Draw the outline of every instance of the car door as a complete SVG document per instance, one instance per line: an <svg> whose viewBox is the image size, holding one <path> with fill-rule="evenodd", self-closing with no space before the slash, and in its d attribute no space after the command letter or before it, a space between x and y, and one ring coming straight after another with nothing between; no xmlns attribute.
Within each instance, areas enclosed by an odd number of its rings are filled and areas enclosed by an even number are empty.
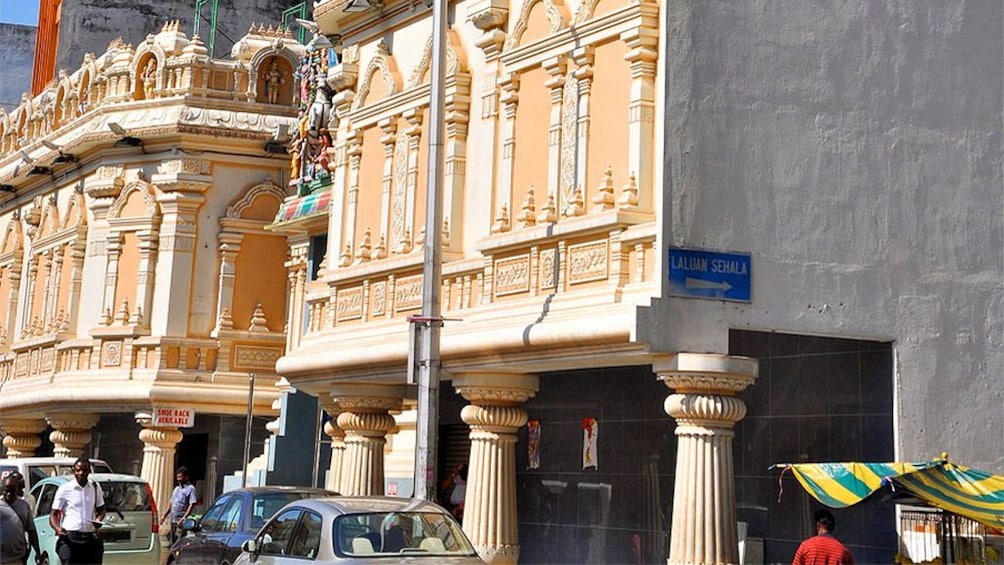
<svg viewBox="0 0 1004 565"><path fill-rule="evenodd" d="M34 522L39 539L39 547L43 554L50 556L50 562L55 562L55 552L56 536L50 524L49 519L53 501L58 486L53 484L43 484L32 491L36 501Z"/></svg>
<svg viewBox="0 0 1004 565"><path fill-rule="evenodd" d="M225 494L219 498L205 513L202 519L198 530L189 533L180 540L176 547L176 562L180 565L206 565L213 563L208 555L208 550L205 544L207 535L215 530L220 519L227 505L240 496L229 494Z"/></svg>
<svg viewBox="0 0 1004 565"><path fill-rule="evenodd" d="M217 565L229 562L224 559L229 540L239 528L242 509L246 506L244 503L245 495L236 493L223 508L220 518L208 527L204 524L201 532L203 536L203 548L202 555L206 557L205 565Z"/></svg>
<svg viewBox="0 0 1004 565"><path fill-rule="evenodd" d="M302 558L290 556L288 554L300 517L303 512L301 509L294 507L281 512L268 522L256 538L259 552L255 565L288 565L304 563Z"/></svg>

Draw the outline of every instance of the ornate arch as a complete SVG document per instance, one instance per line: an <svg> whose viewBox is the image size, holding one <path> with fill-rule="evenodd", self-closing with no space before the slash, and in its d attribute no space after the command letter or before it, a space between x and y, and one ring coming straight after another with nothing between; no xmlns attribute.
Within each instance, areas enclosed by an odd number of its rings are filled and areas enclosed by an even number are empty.
<svg viewBox="0 0 1004 565"><path fill-rule="evenodd" d="M37 232L37 237L41 238L54 233L59 230L61 225L57 203L56 195L53 194L44 199L41 215Z"/></svg>
<svg viewBox="0 0 1004 565"><path fill-rule="evenodd" d="M387 52L386 45L381 41L377 49L377 53L371 58L365 71L352 107L354 110L362 107L369 93L373 77L376 73L380 73L386 85L388 96L395 94L401 90L400 83L396 70L396 65L391 55Z"/></svg>
<svg viewBox="0 0 1004 565"><path fill-rule="evenodd" d="M513 30L509 35L504 45L504 50L509 50L519 45L528 25L530 15L534 7L541 2L545 5L545 12L549 25L549 31L553 33L558 31L567 26L568 19L567 10L562 0L525 0Z"/></svg>
<svg viewBox="0 0 1004 565"><path fill-rule="evenodd" d="M69 199L64 217L61 225L61 229L67 229L73 227L80 229L87 227L87 210L82 192L73 190Z"/></svg>
<svg viewBox="0 0 1004 565"><path fill-rule="evenodd" d="M119 218L131 194L138 191L144 199L146 206L146 216L153 218L159 218L160 214L159 207L151 186L147 183L142 181L134 181L127 184L123 189L110 208L107 215L108 219L114 219Z"/></svg>
<svg viewBox="0 0 1004 565"><path fill-rule="evenodd" d="M458 36L451 28L447 35L446 55L447 65L446 71L447 75L454 75L460 72L467 72L467 64L464 58L464 52ZM431 33L426 42L422 57L410 76L408 83L408 89L423 84L424 75L429 71L431 63L433 38Z"/></svg>
<svg viewBox="0 0 1004 565"><path fill-rule="evenodd" d="M13 253L16 261L23 250L24 236L20 218L20 213L16 211L11 216L6 228L0 248L0 256L4 256L8 253Z"/></svg>
<svg viewBox="0 0 1004 565"><path fill-rule="evenodd" d="M135 99L145 99L145 95L141 98L135 95L144 92L143 78L142 74L151 57L155 62L154 79L155 89L159 89L163 82L163 74L167 59L167 55L162 48L150 39L140 44L134 53L130 65L130 83L132 87L132 93Z"/></svg>
<svg viewBox="0 0 1004 565"><path fill-rule="evenodd" d="M285 191L270 179L267 180L248 189L228 207L225 217L228 219L241 219L244 212L252 206L259 197L274 198L281 205L287 195Z"/></svg>

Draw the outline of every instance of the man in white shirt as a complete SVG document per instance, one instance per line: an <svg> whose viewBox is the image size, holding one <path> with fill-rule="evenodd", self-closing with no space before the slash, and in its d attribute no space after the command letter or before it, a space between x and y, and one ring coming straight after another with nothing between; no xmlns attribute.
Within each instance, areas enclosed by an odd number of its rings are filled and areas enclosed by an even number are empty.
<svg viewBox="0 0 1004 565"><path fill-rule="evenodd" d="M103 543L96 534L96 529L100 526L105 514L103 492L97 483L88 479L90 472L90 461L85 458L78 458L73 465L74 480L66 482L57 489L52 505L50 524L58 537L56 550L63 565L74 564L101 564L103 556Z"/></svg>

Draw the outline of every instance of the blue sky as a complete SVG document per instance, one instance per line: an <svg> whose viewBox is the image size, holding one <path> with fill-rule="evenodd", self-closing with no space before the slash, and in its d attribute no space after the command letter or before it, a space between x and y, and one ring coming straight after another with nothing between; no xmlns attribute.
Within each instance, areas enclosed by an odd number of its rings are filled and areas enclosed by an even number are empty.
<svg viewBox="0 0 1004 565"><path fill-rule="evenodd" d="M39 6L39 0L0 0L0 23L13 23L29 25L33 26L37 25Z"/></svg>

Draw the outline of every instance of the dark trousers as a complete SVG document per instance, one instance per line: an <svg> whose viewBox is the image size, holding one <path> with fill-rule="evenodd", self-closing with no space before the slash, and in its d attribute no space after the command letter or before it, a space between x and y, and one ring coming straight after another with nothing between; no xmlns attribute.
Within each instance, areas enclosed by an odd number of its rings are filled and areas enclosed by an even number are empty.
<svg viewBox="0 0 1004 565"><path fill-rule="evenodd" d="M57 540L56 551L62 565L101 565L103 558L103 541L93 532L75 532L71 531Z"/></svg>

